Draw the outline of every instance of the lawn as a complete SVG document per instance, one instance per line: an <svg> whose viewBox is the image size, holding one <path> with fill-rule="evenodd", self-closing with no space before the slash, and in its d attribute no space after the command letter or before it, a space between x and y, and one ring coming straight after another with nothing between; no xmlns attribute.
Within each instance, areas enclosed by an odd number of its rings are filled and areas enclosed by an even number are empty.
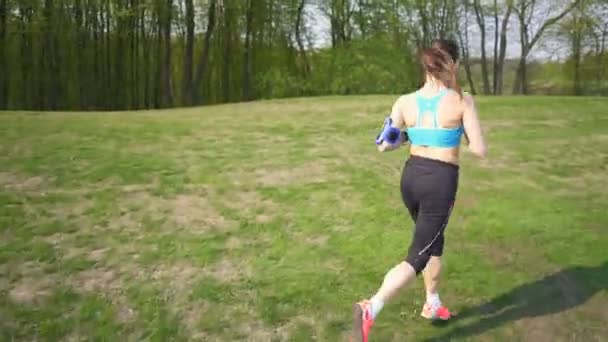
<svg viewBox="0 0 608 342"><path fill-rule="evenodd" d="M0 113L0 340L207 341L342 341L350 330L352 303L375 292L385 272L406 255L413 227L399 196L399 177L407 152L403 149L381 155L372 142L395 96L356 96L291 99L162 111L99 113ZM433 325L418 316L425 297L421 278L385 308L374 328L371 341L605 341L608 329L608 98L503 97L477 99L480 114L489 145L489 159L480 162L463 149L459 196L446 232L445 271L440 297L460 315L447 325Z"/></svg>

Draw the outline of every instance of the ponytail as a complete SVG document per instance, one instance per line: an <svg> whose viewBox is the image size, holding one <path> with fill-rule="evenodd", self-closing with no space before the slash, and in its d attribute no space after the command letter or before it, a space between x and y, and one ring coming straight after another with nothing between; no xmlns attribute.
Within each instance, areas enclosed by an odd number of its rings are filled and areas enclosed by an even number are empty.
<svg viewBox="0 0 608 342"><path fill-rule="evenodd" d="M441 82L447 87L457 92L462 98L462 90L458 83L457 76L456 64L458 60L458 47L455 42L447 40L434 40L429 48L425 48L422 52L421 59L423 70Z"/></svg>

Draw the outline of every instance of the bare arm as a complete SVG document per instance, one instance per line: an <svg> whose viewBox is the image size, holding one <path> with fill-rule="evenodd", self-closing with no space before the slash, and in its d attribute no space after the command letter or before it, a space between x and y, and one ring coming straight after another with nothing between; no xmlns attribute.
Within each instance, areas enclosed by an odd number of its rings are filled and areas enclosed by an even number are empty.
<svg viewBox="0 0 608 342"><path fill-rule="evenodd" d="M463 123L465 132L465 136L468 143L469 150L476 155L484 159L486 155L486 146L480 124L475 104L471 95L465 95L464 102L465 102L465 106L463 118Z"/></svg>
<svg viewBox="0 0 608 342"><path fill-rule="evenodd" d="M401 104L404 98L400 97L394 104L392 108L390 117L393 123L392 126L400 129L405 126L404 118L401 111ZM395 150L402 146L405 142L405 134L401 133L398 141L394 144L390 144L385 141L377 147L379 152L387 152Z"/></svg>

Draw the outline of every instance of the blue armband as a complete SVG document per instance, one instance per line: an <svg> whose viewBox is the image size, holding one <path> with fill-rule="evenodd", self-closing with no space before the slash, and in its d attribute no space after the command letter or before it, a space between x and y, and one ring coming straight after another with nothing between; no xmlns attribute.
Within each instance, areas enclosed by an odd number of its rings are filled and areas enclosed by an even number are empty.
<svg viewBox="0 0 608 342"><path fill-rule="evenodd" d="M376 144L379 145L385 141L392 145L398 141L401 134L400 128L392 127L392 119L389 117L387 117L384 122L384 125L381 131L376 138Z"/></svg>

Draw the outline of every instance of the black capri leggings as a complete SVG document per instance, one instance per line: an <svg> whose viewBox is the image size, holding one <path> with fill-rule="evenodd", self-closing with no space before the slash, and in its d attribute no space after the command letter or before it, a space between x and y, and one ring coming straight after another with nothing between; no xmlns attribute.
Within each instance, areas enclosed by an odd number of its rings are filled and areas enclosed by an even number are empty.
<svg viewBox="0 0 608 342"><path fill-rule="evenodd" d="M431 256L441 256L443 252L444 238L444 232L455 201L458 184L459 170L458 166L441 161L415 156L411 156L404 166L401 182L401 192L403 201L415 223L414 235L406 260L415 270L417 274L424 269Z"/></svg>

